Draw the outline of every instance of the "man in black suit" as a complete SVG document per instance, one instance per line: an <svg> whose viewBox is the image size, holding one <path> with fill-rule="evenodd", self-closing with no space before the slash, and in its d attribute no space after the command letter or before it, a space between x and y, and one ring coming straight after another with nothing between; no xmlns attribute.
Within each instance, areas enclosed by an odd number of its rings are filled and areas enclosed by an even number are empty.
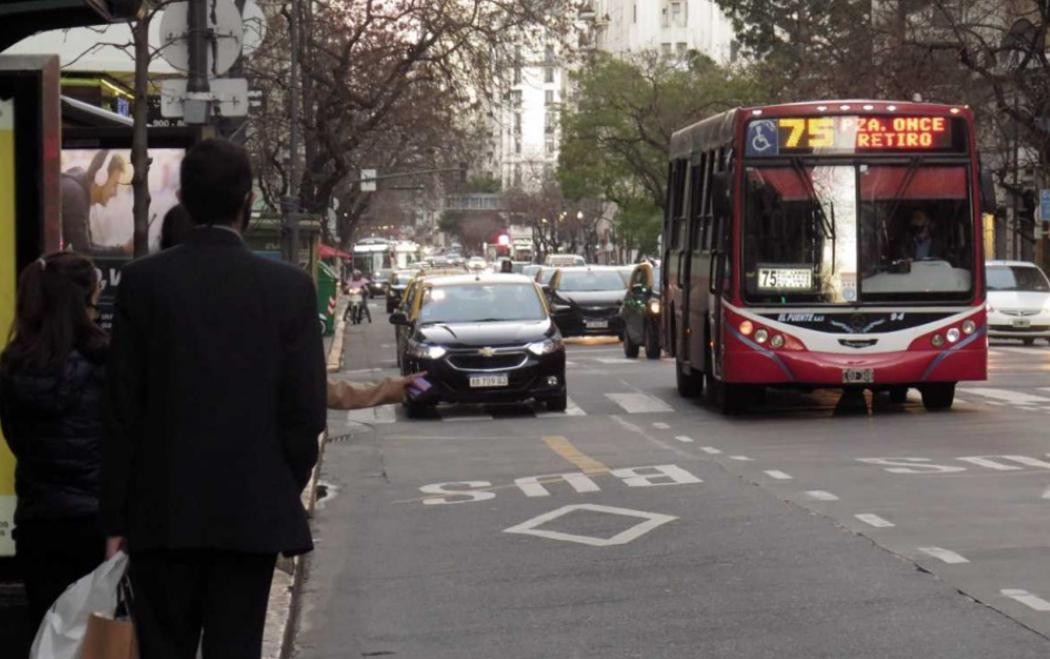
<svg viewBox="0 0 1050 659"><path fill-rule="evenodd" d="M201 642L204 659L257 659L260 655L269 590L277 553L300 554L312 550L311 534L300 498L317 458L318 438L326 424L326 373L313 282L302 270L254 255L241 240L253 200L251 167L245 150L229 142L209 139L190 150L181 166L181 202L196 225L183 244L125 266L117 296L109 371L111 430L104 453L103 516L111 553L124 546L130 554L130 574L135 596L134 612L142 659L193 659Z"/></svg>

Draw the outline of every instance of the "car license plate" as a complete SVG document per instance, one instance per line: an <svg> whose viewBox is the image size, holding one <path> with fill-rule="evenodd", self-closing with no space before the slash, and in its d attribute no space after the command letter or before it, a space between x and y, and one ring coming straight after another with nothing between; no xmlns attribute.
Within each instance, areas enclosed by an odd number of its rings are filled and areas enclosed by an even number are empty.
<svg viewBox="0 0 1050 659"><path fill-rule="evenodd" d="M1031 323L1030 319L1012 319L1012 326L1016 328L1026 328L1030 327Z"/></svg>
<svg viewBox="0 0 1050 659"><path fill-rule="evenodd" d="M874 382L874 369L856 369L848 368L842 370L842 384L865 384Z"/></svg>
<svg viewBox="0 0 1050 659"><path fill-rule="evenodd" d="M585 320L585 327L588 329L603 329L609 327L609 322L606 320Z"/></svg>
<svg viewBox="0 0 1050 659"><path fill-rule="evenodd" d="M500 374L496 375L472 375L469 379L470 388L480 388L505 387L509 385L509 379L507 374Z"/></svg>

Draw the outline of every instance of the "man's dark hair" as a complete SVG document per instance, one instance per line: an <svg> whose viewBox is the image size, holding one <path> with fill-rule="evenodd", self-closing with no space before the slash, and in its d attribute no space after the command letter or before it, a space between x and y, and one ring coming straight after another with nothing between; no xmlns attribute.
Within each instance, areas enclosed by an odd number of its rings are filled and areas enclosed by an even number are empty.
<svg viewBox="0 0 1050 659"><path fill-rule="evenodd" d="M243 148L229 141L220 139L207 139L190 149L181 164L181 202L195 224L232 224L239 219L246 197L252 191L252 173L248 154Z"/></svg>
<svg viewBox="0 0 1050 659"><path fill-rule="evenodd" d="M163 224L161 230L160 249L165 250L178 245L182 243L193 229L194 225L193 221L189 214L181 204L177 204L167 211L163 219Z"/></svg>

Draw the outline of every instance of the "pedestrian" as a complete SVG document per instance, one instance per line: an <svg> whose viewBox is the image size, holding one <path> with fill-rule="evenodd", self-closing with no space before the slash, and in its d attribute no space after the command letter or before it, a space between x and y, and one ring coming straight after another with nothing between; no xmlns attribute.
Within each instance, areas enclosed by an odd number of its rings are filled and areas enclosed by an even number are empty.
<svg viewBox="0 0 1050 659"><path fill-rule="evenodd" d="M58 596L72 583L93 570L104 559L105 541L99 519L99 505L104 424L103 412L108 336L95 324L100 284L98 272L89 258L70 252L59 252L42 257L23 268L19 279L12 337L0 355L0 425L8 445L16 459L14 532L15 548L27 595L30 637Z"/></svg>
<svg viewBox="0 0 1050 659"><path fill-rule="evenodd" d="M162 221L160 244L160 249L165 250L183 243L195 225L184 207L180 204L176 204L167 211Z"/></svg>
<svg viewBox="0 0 1050 659"><path fill-rule="evenodd" d="M300 497L317 459L319 436L326 424L325 361L316 313L316 292L309 275L298 268L257 256L247 248L241 236L249 221L253 199L251 166L245 149L225 140L205 140L191 149L182 161L180 200L195 226L181 246L125 265L116 301L109 371L111 426L104 453L102 512L109 554L124 546L130 554L129 572L135 597L134 615L141 659L193 659L200 644L204 659L259 659L268 598L276 556L306 553L314 546Z"/></svg>

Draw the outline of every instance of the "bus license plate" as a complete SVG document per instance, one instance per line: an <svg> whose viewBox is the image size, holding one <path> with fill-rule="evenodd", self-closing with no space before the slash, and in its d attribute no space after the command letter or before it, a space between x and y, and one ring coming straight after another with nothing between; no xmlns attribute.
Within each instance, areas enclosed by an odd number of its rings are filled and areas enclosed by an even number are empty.
<svg viewBox="0 0 1050 659"><path fill-rule="evenodd" d="M1026 328L1030 327L1031 323L1029 319L1012 319L1012 326L1016 328Z"/></svg>
<svg viewBox="0 0 1050 659"><path fill-rule="evenodd" d="M469 379L470 388L481 388L504 387L508 386L509 382L507 373L497 375L472 375Z"/></svg>
<svg viewBox="0 0 1050 659"><path fill-rule="evenodd" d="M603 329L608 328L609 324L607 320L585 320L585 327L588 329Z"/></svg>
<svg viewBox="0 0 1050 659"><path fill-rule="evenodd" d="M842 369L842 384L866 384L874 382L874 369Z"/></svg>

